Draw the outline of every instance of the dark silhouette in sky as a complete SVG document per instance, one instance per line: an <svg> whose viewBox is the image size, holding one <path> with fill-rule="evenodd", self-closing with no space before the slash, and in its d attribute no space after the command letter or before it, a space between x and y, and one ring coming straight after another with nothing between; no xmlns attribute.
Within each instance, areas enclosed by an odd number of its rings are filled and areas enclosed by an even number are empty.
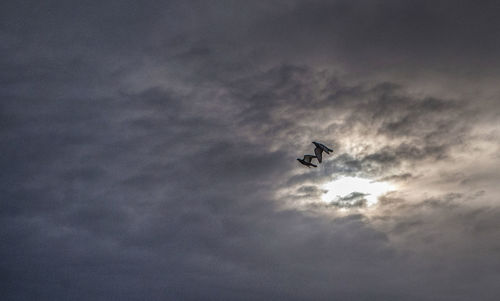
<svg viewBox="0 0 500 301"><path fill-rule="evenodd" d="M298 161L304 165L310 167L316 167L318 166L310 162L314 158L316 158L316 156L310 155L304 155L303 159L301 159L297 158Z"/></svg>
<svg viewBox="0 0 500 301"><path fill-rule="evenodd" d="M312 142L316 147L314 150L314 152L319 163L323 162L322 161L322 153L323 151L327 153L327 154L331 154L329 153L334 151L333 150L320 143L316 142Z"/></svg>

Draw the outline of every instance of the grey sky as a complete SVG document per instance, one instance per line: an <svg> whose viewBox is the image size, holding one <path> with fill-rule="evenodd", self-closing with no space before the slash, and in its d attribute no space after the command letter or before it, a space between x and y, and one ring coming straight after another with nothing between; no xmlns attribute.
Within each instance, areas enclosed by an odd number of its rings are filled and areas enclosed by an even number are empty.
<svg viewBox="0 0 500 301"><path fill-rule="evenodd" d="M0 134L1 143L0 220L0 293L4 300L489 300L497 300L500 264L500 171L500 107L499 96L500 6L496 1L309 1L3 1L0 5ZM357 203L344 209L322 200L325 183L348 176L390 183L396 188L367 208L361 191L352 191ZM312 141L320 141L335 149L317 169L307 169L294 159L313 151Z"/></svg>

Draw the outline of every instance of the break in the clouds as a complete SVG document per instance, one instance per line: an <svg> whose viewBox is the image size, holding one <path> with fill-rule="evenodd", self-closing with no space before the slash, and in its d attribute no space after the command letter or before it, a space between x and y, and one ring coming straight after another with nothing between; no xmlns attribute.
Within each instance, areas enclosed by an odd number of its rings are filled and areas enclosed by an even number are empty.
<svg viewBox="0 0 500 301"><path fill-rule="evenodd" d="M0 262L0 293L5 300L496 300L499 292L499 171L500 106L498 100L499 6L493 1L310 1L79 1L4 1L0 6L0 137L1 141ZM335 149L316 170L304 168L294 159L314 150L311 141L319 141ZM338 185L347 178L354 187L342 194Z"/></svg>

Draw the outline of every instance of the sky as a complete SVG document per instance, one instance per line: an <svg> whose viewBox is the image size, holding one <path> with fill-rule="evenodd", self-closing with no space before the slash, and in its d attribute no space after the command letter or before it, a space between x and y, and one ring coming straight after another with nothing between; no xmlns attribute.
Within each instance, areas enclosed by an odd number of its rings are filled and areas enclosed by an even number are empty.
<svg viewBox="0 0 500 301"><path fill-rule="evenodd" d="M1 1L0 6L0 290L3 300L449 300L497 300L500 293L500 99L500 25L498 1L323 0L43 1ZM316 169L303 166L296 159L313 152L316 140L334 149Z"/></svg>

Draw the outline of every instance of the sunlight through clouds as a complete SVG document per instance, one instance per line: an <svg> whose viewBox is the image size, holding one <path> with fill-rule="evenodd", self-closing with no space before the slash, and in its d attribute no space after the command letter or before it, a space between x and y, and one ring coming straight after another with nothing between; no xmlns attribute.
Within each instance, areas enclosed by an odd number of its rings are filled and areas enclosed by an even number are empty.
<svg viewBox="0 0 500 301"><path fill-rule="evenodd" d="M369 206L376 204L379 197L396 188L392 184L385 182L378 182L368 179L356 177L342 177L340 178L322 185L322 189L326 191L322 196L322 201L329 203L334 201L348 204L352 201L357 200L356 196L360 196L366 199L366 205Z"/></svg>

